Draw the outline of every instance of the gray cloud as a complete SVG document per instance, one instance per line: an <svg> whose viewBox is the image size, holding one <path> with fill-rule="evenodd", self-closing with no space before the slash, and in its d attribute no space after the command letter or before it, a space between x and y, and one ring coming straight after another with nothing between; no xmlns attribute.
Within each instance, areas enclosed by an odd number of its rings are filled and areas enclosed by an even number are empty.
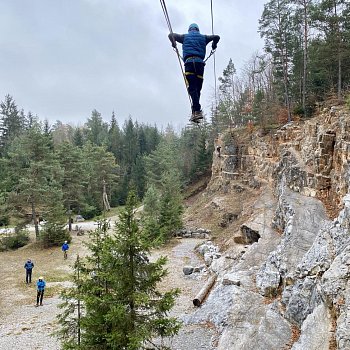
<svg viewBox="0 0 350 350"><path fill-rule="evenodd" d="M8 93L14 97L20 107L37 114L41 119L48 118L51 123L58 119L65 123L82 124L95 108L101 113L105 120L109 120L114 109L120 123L130 115L141 122L163 124L185 125L190 111L189 102L176 57L167 38L168 31L159 1L141 0L59 0L1 0L0 5L0 99ZM263 47L257 33L258 19L262 12L264 0L244 1L213 0L215 32L222 37L216 55L217 75L221 74L231 57L237 67L241 67L254 51ZM202 33L211 33L210 1L196 0L167 0L167 5L174 32L185 33L189 24L195 22L199 24ZM214 85L212 60L206 67L202 101L203 108L208 112Z"/></svg>

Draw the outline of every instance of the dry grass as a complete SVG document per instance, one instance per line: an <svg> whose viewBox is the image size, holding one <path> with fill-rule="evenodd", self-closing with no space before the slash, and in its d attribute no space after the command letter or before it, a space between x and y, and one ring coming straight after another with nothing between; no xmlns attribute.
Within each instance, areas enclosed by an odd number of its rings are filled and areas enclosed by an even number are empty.
<svg viewBox="0 0 350 350"><path fill-rule="evenodd" d="M294 343L297 342L300 336L300 330L296 325L292 325L291 336L289 343L286 346L283 350L290 350L293 346Z"/></svg>
<svg viewBox="0 0 350 350"><path fill-rule="evenodd" d="M88 236L74 236L69 252L68 259L64 260L60 246L43 250L39 244L35 243L35 239L31 233L31 243L15 251L1 252L0 257L1 268L0 271L0 279L2 282L2 287L0 290L0 314L10 314L18 305L32 304L36 297L36 283L39 276L43 276L48 285L45 291L45 298L49 298L56 295L64 288L58 284L51 287L49 283L69 281L71 270L71 266L74 262L77 254L86 255L86 249L82 242L88 239ZM32 279L32 283L28 285L25 282L25 273L24 264L28 258L33 259L34 265Z"/></svg>

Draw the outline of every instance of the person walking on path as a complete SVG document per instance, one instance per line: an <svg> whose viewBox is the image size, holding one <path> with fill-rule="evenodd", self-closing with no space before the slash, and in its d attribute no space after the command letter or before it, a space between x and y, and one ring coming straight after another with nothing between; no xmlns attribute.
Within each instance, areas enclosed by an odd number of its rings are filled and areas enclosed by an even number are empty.
<svg viewBox="0 0 350 350"><path fill-rule="evenodd" d="M32 270L34 267L34 263L30 260L32 259L28 259L24 265L24 267L26 270L26 284L31 283L32 274Z"/></svg>
<svg viewBox="0 0 350 350"><path fill-rule="evenodd" d="M37 301L36 306L39 306L39 302L40 302L40 306L42 306L43 297L45 289L46 284L42 276L41 276L37 282Z"/></svg>
<svg viewBox="0 0 350 350"><path fill-rule="evenodd" d="M69 248L68 242L66 240L62 246L62 250L64 254L64 259L67 259L67 252Z"/></svg>
<svg viewBox="0 0 350 350"><path fill-rule="evenodd" d="M193 22L189 27L188 34L182 34L170 33L168 36L174 48L176 47L176 42L182 43L183 54L183 58L185 69L185 74L188 87L188 92L191 97L192 103L192 116L190 121L198 123L203 117L200 102L200 97L203 81L204 69L205 63L206 47L208 43L212 42L212 50L215 51L221 36L216 35L204 35L200 33L198 25Z"/></svg>

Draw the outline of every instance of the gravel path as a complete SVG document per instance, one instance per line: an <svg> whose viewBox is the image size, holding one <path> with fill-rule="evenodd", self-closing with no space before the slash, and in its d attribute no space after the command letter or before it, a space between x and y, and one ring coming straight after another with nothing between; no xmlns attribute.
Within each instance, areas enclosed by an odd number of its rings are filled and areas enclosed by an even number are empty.
<svg viewBox="0 0 350 350"><path fill-rule="evenodd" d="M60 301L57 288L66 286L68 282L58 282L53 279L48 278L43 307L35 307L35 283L28 286L23 283L24 273L23 265L26 258L32 257L36 263L35 271L46 276L57 276L59 273L61 278L70 270L69 265L73 264L75 254L82 251L82 241L86 239L86 235L81 237L75 237L71 246L69 259L64 262L58 249L46 250L41 250L33 246L29 246L15 252L0 253L0 261L2 268L0 275L3 281L3 286L0 292L0 350L6 349L27 350L53 350L60 349L59 341L52 334L57 328L56 316L59 312L58 305ZM167 266L169 273L158 288L165 290L169 288L180 288L181 293L171 314L181 319L185 316L191 314L195 309L192 303L193 298L205 282L206 275L194 274L190 276L184 276L182 269L184 265L198 265L203 263L194 252L194 247L203 241L198 239L183 239L174 241L171 245L155 251L152 255L154 259L162 255L168 256L168 262ZM216 331L210 324L198 325L184 325L177 336L167 342L172 350L215 350ZM33 283L37 276L33 275Z"/></svg>
<svg viewBox="0 0 350 350"><path fill-rule="evenodd" d="M26 350L59 350L60 346L59 341L54 337L50 335L53 331L57 329L56 316L58 312L57 306L60 302L59 297L44 298L43 307L35 307L35 304L21 306L16 309L9 315L3 319L1 319L0 330L0 349L3 350L7 349Z"/></svg>

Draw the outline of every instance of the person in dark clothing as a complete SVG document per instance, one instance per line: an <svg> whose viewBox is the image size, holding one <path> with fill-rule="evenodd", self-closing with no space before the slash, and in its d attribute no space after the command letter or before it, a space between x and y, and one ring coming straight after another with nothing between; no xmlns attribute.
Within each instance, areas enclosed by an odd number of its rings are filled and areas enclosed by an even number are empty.
<svg viewBox="0 0 350 350"><path fill-rule="evenodd" d="M26 270L26 284L31 283L32 274L32 270L34 267L34 263L30 260L32 259L28 259L24 266L24 267Z"/></svg>
<svg viewBox="0 0 350 350"><path fill-rule="evenodd" d="M168 35L173 47L176 47L176 42L182 43L184 66L185 64L185 72L188 88L188 92L191 97L192 103L192 116L190 121L198 123L203 117L200 102L200 96L203 83L203 79L205 62L204 61L206 53L206 47L208 43L212 42L212 50L216 50L220 37L217 35L204 35L200 33L198 25L194 23L189 26L188 34L178 34L174 33Z"/></svg>
<svg viewBox="0 0 350 350"><path fill-rule="evenodd" d="M42 306L43 298L44 293L46 284L43 278L44 277L39 277L39 280L37 282L37 301L36 306L39 306L39 302L40 302L40 306Z"/></svg>

